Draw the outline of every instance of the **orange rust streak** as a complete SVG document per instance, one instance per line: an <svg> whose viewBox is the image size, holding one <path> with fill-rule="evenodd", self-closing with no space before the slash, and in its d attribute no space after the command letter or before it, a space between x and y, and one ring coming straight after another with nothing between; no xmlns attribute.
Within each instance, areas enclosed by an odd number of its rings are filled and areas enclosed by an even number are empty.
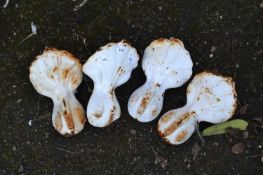
<svg viewBox="0 0 263 175"><path fill-rule="evenodd" d="M142 114L144 111L150 100L150 99L152 96L151 92L146 92L146 94L142 100L142 101L137 112L138 114Z"/></svg>
<svg viewBox="0 0 263 175"><path fill-rule="evenodd" d="M181 142L186 136L188 132L189 131L185 130L181 132L176 136L176 140L177 142Z"/></svg>
<svg viewBox="0 0 263 175"><path fill-rule="evenodd" d="M59 113L57 113L57 116L55 118L55 123L54 121L55 128L58 132L59 131L62 129L62 122L61 117Z"/></svg>
<svg viewBox="0 0 263 175"><path fill-rule="evenodd" d="M63 72L63 77L65 80L70 70L68 69L64 69Z"/></svg>
<svg viewBox="0 0 263 175"><path fill-rule="evenodd" d="M161 122L165 123L169 121L170 118L171 120L172 115L176 114L172 111L169 112L161 118Z"/></svg>
<svg viewBox="0 0 263 175"><path fill-rule="evenodd" d="M72 116L73 115L69 112L64 111L66 112L64 112L64 117L68 127L70 130L74 130L74 122Z"/></svg>
<svg viewBox="0 0 263 175"><path fill-rule="evenodd" d="M173 122L168 128L166 128L163 134L165 136L172 134L175 130L188 120L190 119L188 118L191 118L195 112L193 114L193 112L191 113L187 112L178 119Z"/></svg>
<svg viewBox="0 0 263 175"><path fill-rule="evenodd" d="M56 72L58 69L58 67L54 67L53 70L53 72Z"/></svg>
<svg viewBox="0 0 263 175"><path fill-rule="evenodd" d="M72 80L72 84L75 85L76 85L78 81L78 77L76 76L74 76Z"/></svg>
<svg viewBox="0 0 263 175"><path fill-rule="evenodd" d="M84 124L86 121L86 119L84 115L83 116L83 112L78 106L75 110L79 121L80 121L81 124Z"/></svg>

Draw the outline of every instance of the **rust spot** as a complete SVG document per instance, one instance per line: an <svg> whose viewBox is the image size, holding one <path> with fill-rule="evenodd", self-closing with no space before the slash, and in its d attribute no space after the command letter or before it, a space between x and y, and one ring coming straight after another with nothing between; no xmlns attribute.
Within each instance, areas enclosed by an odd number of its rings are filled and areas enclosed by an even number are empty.
<svg viewBox="0 0 263 175"><path fill-rule="evenodd" d="M75 85L78 83L78 78L75 74L72 79L72 84Z"/></svg>
<svg viewBox="0 0 263 175"><path fill-rule="evenodd" d="M156 107L155 109L152 110L152 116L156 116L158 111Z"/></svg>
<svg viewBox="0 0 263 175"><path fill-rule="evenodd" d="M70 112L64 111L64 117L68 127L70 130L74 130L74 124L72 116Z"/></svg>
<svg viewBox="0 0 263 175"><path fill-rule="evenodd" d="M97 112L93 114L97 119L101 118L102 114L101 112Z"/></svg>
<svg viewBox="0 0 263 175"><path fill-rule="evenodd" d="M81 110L78 106L75 110L76 112L76 116L77 114L78 119L82 125L83 124L86 122L86 119L83 114L83 110Z"/></svg>
<svg viewBox="0 0 263 175"><path fill-rule="evenodd" d="M216 101L219 102L221 101L220 98L216 98Z"/></svg>
<svg viewBox="0 0 263 175"><path fill-rule="evenodd" d="M59 51L55 48L50 48L46 47L44 51L44 52L49 51Z"/></svg>
<svg viewBox="0 0 263 175"><path fill-rule="evenodd" d="M63 102L63 104L66 109L66 103L64 99L62 100Z"/></svg>
<svg viewBox="0 0 263 175"><path fill-rule="evenodd" d="M118 75L119 73L119 76L123 74L125 71L122 67L118 67L117 72Z"/></svg>
<svg viewBox="0 0 263 175"><path fill-rule="evenodd" d="M52 79L54 79L54 77L53 72L48 71L50 72L48 72L48 77Z"/></svg>
<svg viewBox="0 0 263 175"><path fill-rule="evenodd" d="M143 99L142 100L140 105L137 111L138 114L142 114L144 111L150 100L150 99L152 96L151 92L146 92L146 93Z"/></svg>
<svg viewBox="0 0 263 175"><path fill-rule="evenodd" d="M194 113L191 113L187 112L178 119L173 122L168 128L166 128L163 134L165 136L172 134L175 130L188 120L192 117Z"/></svg>
<svg viewBox="0 0 263 175"><path fill-rule="evenodd" d="M171 111L166 114L161 118L161 122L165 123L169 121L173 114L174 116L175 114L175 112Z"/></svg>
<svg viewBox="0 0 263 175"><path fill-rule="evenodd" d="M109 119L107 125L111 124L113 121L113 120L115 113L116 108L114 105L112 109L111 108Z"/></svg>
<svg viewBox="0 0 263 175"><path fill-rule="evenodd" d="M172 38L174 37L170 38L170 41L174 44L180 44L181 46L182 42L182 41L176 38Z"/></svg>
<svg viewBox="0 0 263 175"><path fill-rule="evenodd" d="M156 87L160 87L161 86L158 82L156 85Z"/></svg>
<svg viewBox="0 0 263 175"><path fill-rule="evenodd" d="M54 125L56 130L60 132L60 131L62 128L62 122L61 117L59 113L57 113L57 116L55 118Z"/></svg>
<svg viewBox="0 0 263 175"><path fill-rule="evenodd" d="M177 71L171 71L173 72L171 73L176 75L177 73Z"/></svg>
<svg viewBox="0 0 263 175"><path fill-rule="evenodd" d="M53 70L53 72L56 72L58 69L58 67L54 67Z"/></svg>
<svg viewBox="0 0 263 175"><path fill-rule="evenodd" d="M179 142L181 142L186 136L188 132L187 130L183 130L183 131L179 133L176 137L176 141Z"/></svg>
<svg viewBox="0 0 263 175"><path fill-rule="evenodd" d="M125 46L130 45L130 42L127 40L123 39L122 42L126 44L124 44Z"/></svg>
<svg viewBox="0 0 263 175"><path fill-rule="evenodd" d="M158 38L160 39L156 40L156 42L162 42L168 39L164 38Z"/></svg>
<svg viewBox="0 0 263 175"><path fill-rule="evenodd" d="M63 77L65 80L70 70L68 69L64 69L63 72Z"/></svg>
<svg viewBox="0 0 263 175"><path fill-rule="evenodd" d="M205 89L205 92L211 95L212 95L211 89L207 87L203 88Z"/></svg>

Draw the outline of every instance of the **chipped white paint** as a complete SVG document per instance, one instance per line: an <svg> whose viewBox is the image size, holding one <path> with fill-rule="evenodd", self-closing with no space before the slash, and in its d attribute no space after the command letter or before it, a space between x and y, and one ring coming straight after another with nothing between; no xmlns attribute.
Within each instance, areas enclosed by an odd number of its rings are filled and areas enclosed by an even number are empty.
<svg viewBox="0 0 263 175"><path fill-rule="evenodd" d="M88 103L87 110L87 117L90 124L97 127L104 127L110 124L116 120L120 117L120 107L114 92L115 88L127 82L131 75L132 70L137 67L139 57L136 50L123 40L118 43L110 43L102 47L92 55L84 65L83 68L83 72L89 76L93 80L94 84L94 88L90 99Z"/></svg>
<svg viewBox="0 0 263 175"><path fill-rule="evenodd" d="M58 132L63 135L73 135L79 133L83 128L86 120L84 111L80 103L79 103L74 95L74 92L81 82L82 80L82 73L81 71L82 67L78 60L72 55L69 52L57 50L52 48L53 49L46 49L42 55L37 56L36 60L32 64L30 68L30 80L37 92L52 99L54 104L52 116L52 121L53 125Z"/></svg>
<svg viewBox="0 0 263 175"><path fill-rule="evenodd" d="M139 87L129 98L128 107L129 114L134 118L141 122L149 122L155 119L159 114L162 108L163 104L163 96L166 89L180 87L191 77L192 73L192 68L193 64L190 56L188 52L184 47L183 43L179 39L171 38L170 40L161 38L152 42L146 49L144 53L142 64L143 69L147 79L143 86Z"/></svg>
<svg viewBox="0 0 263 175"><path fill-rule="evenodd" d="M161 136L166 141L170 143L175 145L183 143L192 135L195 129L195 123L203 121L211 123L218 123L223 122L231 118L234 113L236 106L236 96L235 85L231 78L227 77L220 76L209 72L204 72L195 76L189 85L187 89L187 103L184 107L177 109L169 111L161 117L158 123L158 131Z"/></svg>

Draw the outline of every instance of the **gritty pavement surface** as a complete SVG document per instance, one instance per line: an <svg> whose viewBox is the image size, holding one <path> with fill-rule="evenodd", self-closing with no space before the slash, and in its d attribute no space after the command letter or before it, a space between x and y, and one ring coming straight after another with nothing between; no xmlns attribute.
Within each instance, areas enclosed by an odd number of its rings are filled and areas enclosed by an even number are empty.
<svg viewBox="0 0 263 175"><path fill-rule="evenodd" d="M10 0L6 8L2 8L6 1L1 0L0 17L0 129L0 174L141 174L263 174L263 134L262 129L263 107L263 2L256 0L241 0L229 1L225 0L201 1L187 0L183 1L167 0L136 0L131 1L117 0L84 1L80 0L39 0L35 1L25 0ZM87 124L85 128L79 135L69 138L65 138L56 133L51 124L51 114L53 105L51 100L37 93L29 81L29 73L28 68L36 55L41 54L45 47L53 47L66 50L72 53L80 59L82 63L101 46L111 41L126 39L137 49L141 57L146 46L154 39L173 36L181 39L190 53L194 64L193 74L206 70L211 70L231 76L235 79L239 103L238 109L234 117L249 121L248 131L225 135L205 137L205 144L201 146L199 138L195 134L186 143L179 146L171 146L162 141L156 132L157 120L146 124L140 123L132 119L127 112L127 101L131 93L146 80L140 65L138 66L127 83L116 89L122 112L121 118L108 127L102 129L93 127ZM165 93L164 106L161 114L167 111L185 105L185 93L187 83L183 87L169 90ZM93 89L92 80L85 76L85 80L78 89L77 97L85 108L91 93L88 89ZM241 145L238 154L232 153L232 147L237 144ZM32 32L31 23L36 26L37 32L26 39ZM201 122L201 130L210 125ZM246 111L241 107L247 105Z"/></svg>

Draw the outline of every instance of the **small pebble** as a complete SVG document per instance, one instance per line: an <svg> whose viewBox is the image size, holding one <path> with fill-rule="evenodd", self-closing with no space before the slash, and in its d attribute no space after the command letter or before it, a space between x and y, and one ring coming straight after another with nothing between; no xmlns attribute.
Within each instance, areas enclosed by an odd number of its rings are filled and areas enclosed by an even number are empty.
<svg viewBox="0 0 263 175"><path fill-rule="evenodd" d="M22 99L21 98L17 100L17 102L18 104L22 102Z"/></svg>
<svg viewBox="0 0 263 175"><path fill-rule="evenodd" d="M263 163L263 155L261 158L261 162Z"/></svg>
<svg viewBox="0 0 263 175"><path fill-rule="evenodd" d="M191 165L190 162L187 166L187 169L190 169Z"/></svg>
<svg viewBox="0 0 263 175"><path fill-rule="evenodd" d="M22 173L24 170L23 164L22 166L21 164L18 170L18 173Z"/></svg>
<svg viewBox="0 0 263 175"><path fill-rule="evenodd" d="M216 46L212 46L210 52L214 52L218 49L217 48Z"/></svg>
<svg viewBox="0 0 263 175"><path fill-rule="evenodd" d="M29 120L28 125L31 126L32 126L32 120Z"/></svg>
<svg viewBox="0 0 263 175"><path fill-rule="evenodd" d="M262 147L262 145L258 145L258 148L261 149Z"/></svg>
<svg viewBox="0 0 263 175"><path fill-rule="evenodd" d="M15 151L16 151L16 146L13 146L12 150Z"/></svg>
<svg viewBox="0 0 263 175"><path fill-rule="evenodd" d="M213 56L212 52L209 56L211 59Z"/></svg>

